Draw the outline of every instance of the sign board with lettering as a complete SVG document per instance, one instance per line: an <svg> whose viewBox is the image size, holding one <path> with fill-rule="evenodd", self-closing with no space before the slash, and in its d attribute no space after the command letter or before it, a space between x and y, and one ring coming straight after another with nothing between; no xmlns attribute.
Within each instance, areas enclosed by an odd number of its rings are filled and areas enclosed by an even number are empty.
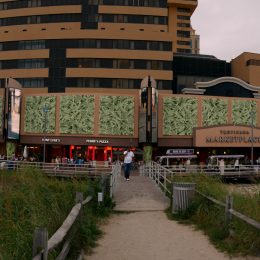
<svg viewBox="0 0 260 260"><path fill-rule="evenodd" d="M194 146L199 147L251 147L253 142L254 147L260 147L260 128L253 127L247 126L242 126L226 125L224 126L209 127L201 128L196 128L194 131Z"/></svg>
<svg viewBox="0 0 260 260"><path fill-rule="evenodd" d="M86 139L86 143L89 144L108 144L109 142L109 140L105 139Z"/></svg>
<svg viewBox="0 0 260 260"><path fill-rule="evenodd" d="M166 151L166 155L193 155L194 153L194 149L169 149Z"/></svg>

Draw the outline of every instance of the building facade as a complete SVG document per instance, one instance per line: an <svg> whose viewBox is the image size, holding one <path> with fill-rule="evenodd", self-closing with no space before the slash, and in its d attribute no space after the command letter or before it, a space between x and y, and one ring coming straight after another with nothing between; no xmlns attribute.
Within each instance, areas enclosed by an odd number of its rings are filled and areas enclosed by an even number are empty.
<svg viewBox="0 0 260 260"><path fill-rule="evenodd" d="M149 75L156 80L156 88L167 93L171 93L173 76L172 61L174 52L191 53L190 37L191 31L190 18L197 5L197 1L177 0L164 0L160 1L148 0L62 0L58 1L40 0L0 1L0 81L1 87L6 87L6 79L14 78L22 85L22 101L21 112L20 143L40 151L44 142L52 157L65 151L67 155L84 146L90 158L104 159L104 153L113 147L130 146L138 146L138 117L139 91L142 79ZM6 92L2 89L2 116L6 118ZM3 123L3 136L6 137L6 128ZM104 148L99 151L92 152L100 146ZM117 110L127 109L118 115ZM111 120L112 115L120 121ZM47 112L43 109L47 106Z"/></svg>
<svg viewBox="0 0 260 260"><path fill-rule="evenodd" d="M81 87L86 88L110 88L139 89L141 80L149 74L156 79L159 89L171 89L172 71L172 52L191 52L190 37L191 31L190 18L197 5L197 1L177 0L164 0L160 1L148 0L91 0L87 1L77 0L63 0L59 1L39 0L5 1L0 0L0 33L1 37L0 48L0 79L12 77L19 81L26 88L46 88L51 93L65 92L67 88Z"/></svg>
<svg viewBox="0 0 260 260"><path fill-rule="evenodd" d="M259 108L260 78L259 54L244 53L229 63L207 55L192 55L191 33L192 29L190 19L198 4L197 0L85 0L34 0L6 1L0 0L0 111L1 123L0 154L6 154L6 144L14 144L17 154L21 154L23 147L28 146L29 154L41 160L44 146L46 150L46 160L50 161L57 156L74 157L80 155L91 160L106 160L114 154L119 154L127 146L142 148L145 142L140 133L149 125L153 137L152 142L158 153L163 153L168 148L195 148L204 162L207 155L216 152L235 152L239 149L244 153L249 153L251 144L249 140L251 128L255 129L254 147L258 147ZM142 80L148 76L155 80L149 103L142 88ZM16 91L16 81L20 83L20 92ZM209 131L216 134L208 135Z"/></svg>

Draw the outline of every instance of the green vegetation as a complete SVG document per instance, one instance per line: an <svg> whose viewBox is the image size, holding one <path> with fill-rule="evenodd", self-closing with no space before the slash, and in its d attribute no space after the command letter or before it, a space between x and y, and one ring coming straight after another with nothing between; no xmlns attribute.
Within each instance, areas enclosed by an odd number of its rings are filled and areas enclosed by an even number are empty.
<svg viewBox="0 0 260 260"><path fill-rule="evenodd" d="M226 99L212 98L203 99L203 126L220 125L227 124L228 117L228 100Z"/></svg>
<svg viewBox="0 0 260 260"><path fill-rule="evenodd" d="M19 172L13 171L0 171L0 259L32 259L33 232L36 227L47 227L49 234L49 238L59 228L75 203L75 191L84 192L84 198L88 195L93 195L100 189L99 184L93 181L78 181L73 179L67 180L58 180L53 178L49 178L40 173L38 169L24 169ZM79 229L76 236L77 239L73 239L74 245L74 249L73 253L77 255L77 251L83 248L88 248L93 246L100 233L97 227L97 222L103 217L108 215L112 209L112 204L110 198L106 197L103 205L98 207L95 195L93 202L84 207L83 216L80 223L78 223ZM54 251L49 259L55 257L56 253Z"/></svg>
<svg viewBox="0 0 260 260"><path fill-rule="evenodd" d="M190 204L188 209L184 212L172 215L169 213L170 217L183 223L196 225L195 226L199 229L203 230L207 234L214 245L221 250L233 255L249 255L260 256L260 231L247 224L243 221L233 217L231 222L228 226L225 221L225 208L220 206L197 194ZM197 190L204 194L224 203L229 191L227 185L221 182L219 178L208 177L204 175L193 175L195 176L183 177L175 177L173 181L176 182L195 182L197 185ZM254 194L247 196L241 194L233 193L232 195L234 199L233 205L233 209L259 222L260 222L260 193Z"/></svg>
<svg viewBox="0 0 260 260"><path fill-rule="evenodd" d="M239 124L250 125L251 123L251 112L255 113L254 114L253 123L255 127L257 123L257 105L256 101L250 100L242 100L236 99L238 100L232 100L232 118L233 124Z"/></svg>
<svg viewBox="0 0 260 260"><path fill-rule="evenodd" d="M128 135L132 136L134 133L134 110L135 102L134 97L118 96L101 96L100 99L99 133L99 134L120 135Z"/></svg>
<svg viewBox="0 0 260 260"><path fill-rule="evenodd" d="M60 133L65 134L93 134L94 130L94 95L74 95L70 96L60 96Z"/></svg>
<svg viewBox="0 0 260 260"><path fill-rule="evenodd" d="M198 115L197 117L198 109L198 102L197 98L189 97L165 97L163 101L163 135L191 135L194 127L197 127L198 122L197 121Z"/></svg>
<svg viewBox="0 0 260 260"><path fill-rule="evenodd" d="M27 96L25 102L25 122L24 131L28 133L44 133L45 128L46 126L46 133L53 133L55 132L56 122L56 97L54 96ZM45 117L44 110L45 106L48 109L46 121L47 121L45 126Z"/></svg>

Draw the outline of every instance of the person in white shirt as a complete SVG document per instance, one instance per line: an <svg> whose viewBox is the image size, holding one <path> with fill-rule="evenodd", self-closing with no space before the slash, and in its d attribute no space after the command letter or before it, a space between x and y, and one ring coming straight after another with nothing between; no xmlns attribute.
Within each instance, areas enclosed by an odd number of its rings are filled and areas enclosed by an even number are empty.
<svg viewBox="0 0 260 260"><path fill-rule="evenodd" d="M224 159L221 159L219 163L220 174L223 175L224 175L225 164Z"/></svg>
<svg viewBox="0 0 260 260"><path fill-rule="evenodd" d="M123 154L124 154L124 168L125 180L129 181L130 172L132 167L132 163L134 156L134 154L130 149L129 147Z"/></svg>
<svg viewBox="0 0 260 260"><path fill-rule="evenodd" d="M239 160L237 158L235 161L234 167L235 165L235 170L238 171L239 169Z"/></svg>

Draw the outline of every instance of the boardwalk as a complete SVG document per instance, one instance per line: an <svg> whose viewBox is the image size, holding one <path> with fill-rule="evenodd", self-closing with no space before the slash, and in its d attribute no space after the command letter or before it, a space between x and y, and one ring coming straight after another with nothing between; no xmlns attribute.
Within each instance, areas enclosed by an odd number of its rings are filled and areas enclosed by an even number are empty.
<svg viewBox="0 0 260 260"><path fill-rule="evenodd" d="M231 259L219 252L209 243L208 238L199 231L194 231L192 227L179 224L177 222L168 220L164 211L169 205L169 201L152 181L146 177L138 176L131 176L131 181L126 181L120 176L119 184L115 194L115 200L117 204L115 210L121 212L112 216L106 225L101 228L104 232L104 237L98 241L99 246L95 248L93 254L85 256L85 259L96 260L162 260L224 260Z"/></svg>
<svg viewBox="0 0 260 260"><path fill-rule="evenodd" d="M166 198L159 188L152 181L146 177L142 176L132 176L131 181L125 181L124 178L120 177L117 189L114 195L116 204L115 210L118 211L160 211L164 210L169 206L170 202L168 198Z"/></svg>

